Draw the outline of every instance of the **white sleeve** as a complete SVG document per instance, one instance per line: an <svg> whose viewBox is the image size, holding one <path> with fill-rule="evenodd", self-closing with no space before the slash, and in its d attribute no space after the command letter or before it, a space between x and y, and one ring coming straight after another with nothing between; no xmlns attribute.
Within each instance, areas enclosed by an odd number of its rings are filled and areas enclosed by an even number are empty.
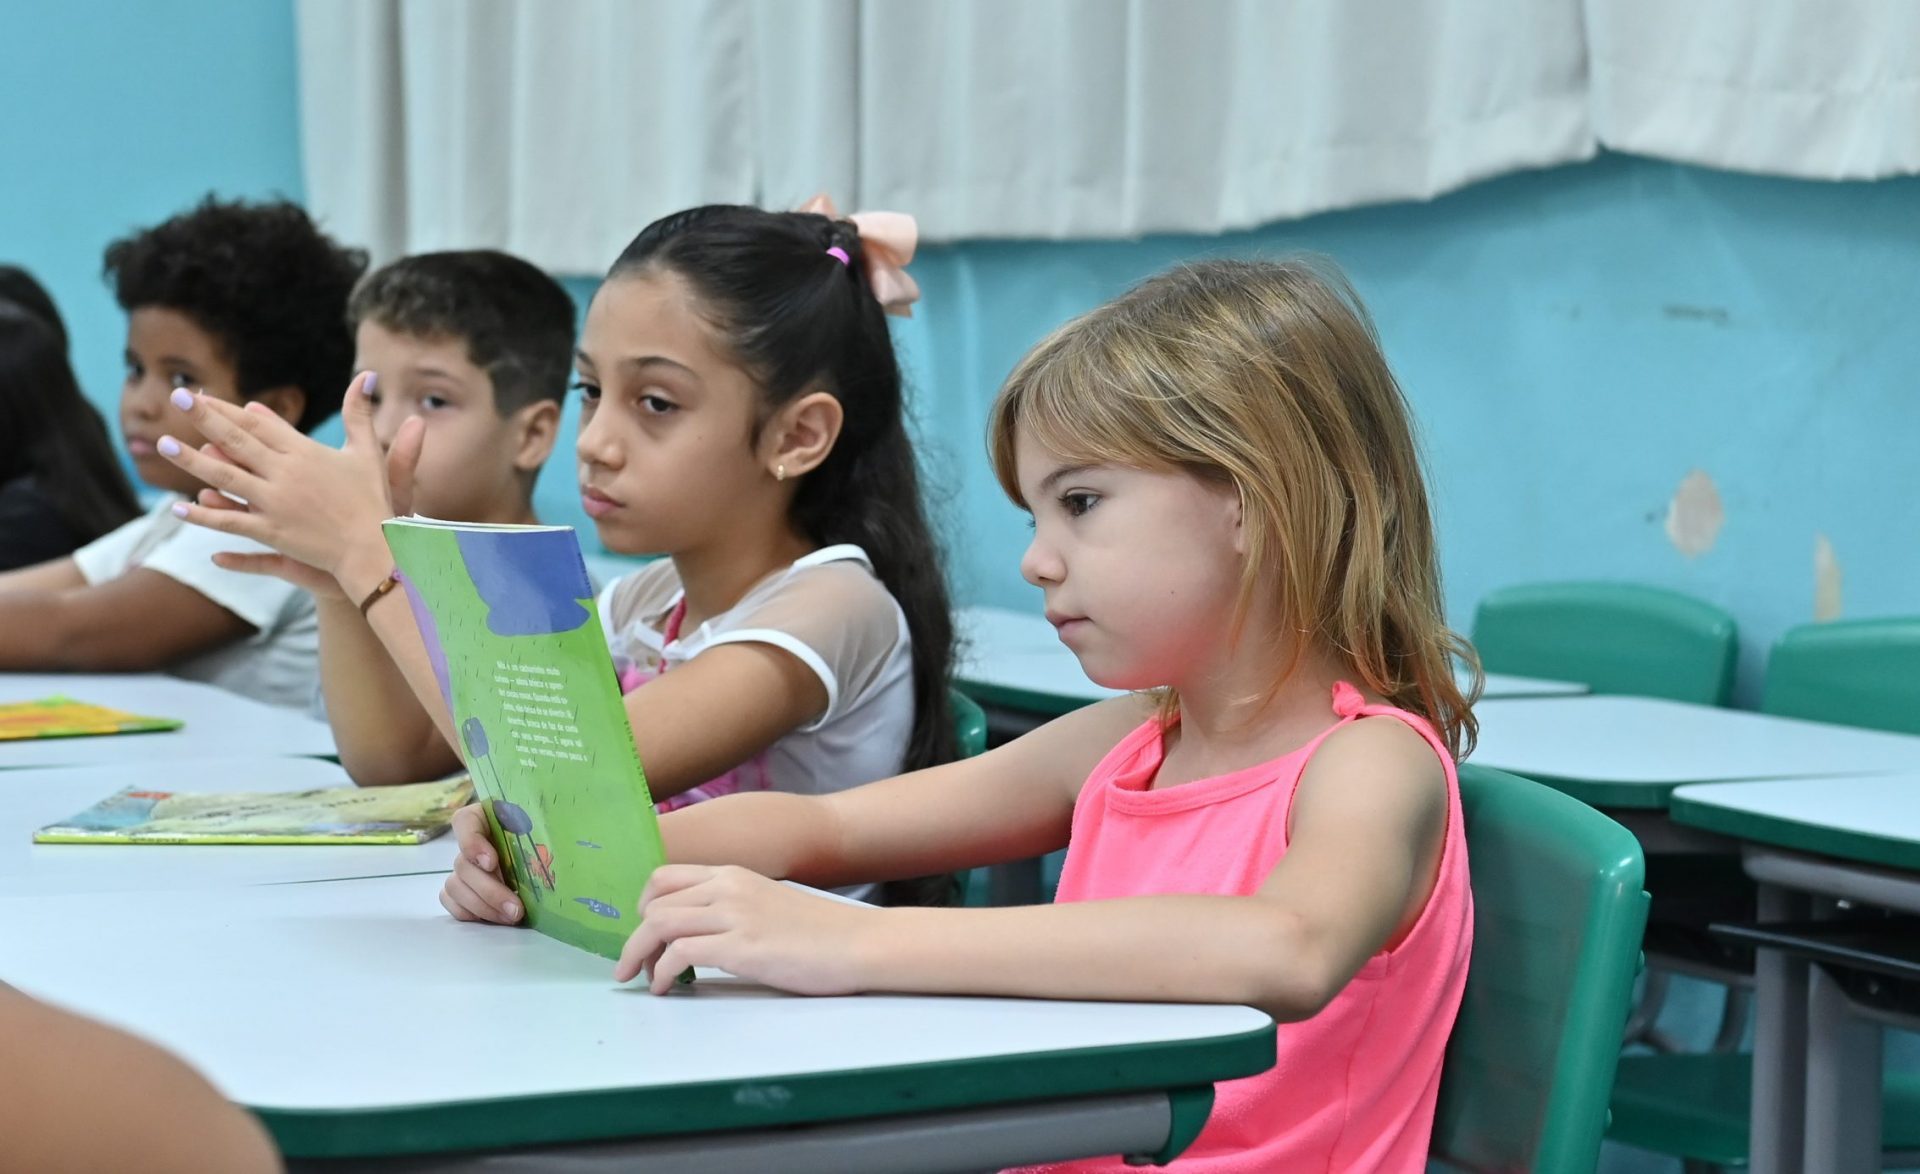
<svg viewBox="0 0 1920 1174"><path fill-rule="evenodd" d="M212 555L217 552L271 553L271 549L251 540L187 524L169 536L136 564L163 574L190 587L261 632L273 631L291 604L295 603L303 591L278 577L230 571L213 564Z"/></svg>
<svg viewBox="0 0 1920 1174"><path fill-rule="evenodd" d="M897 648L907 639L904 617L895 599L862 563L843 561L809 567L795 573L760 599L748 599L730 615L726 630L716 633L710 643L765 643L787 651L808 666L822 682L828 697L827 710L807 728L823 726L860 702L879 679Z"/></svg>
<svg viewBox="0 0 1920 1174"><path fill-rule="evenodd" d="M155 510L132 520L73 551L71 557L89 586L109 581L123 575L132 563L140 546L148 537L159 520ZM165 509L172 499L156 508Z"/></svg>

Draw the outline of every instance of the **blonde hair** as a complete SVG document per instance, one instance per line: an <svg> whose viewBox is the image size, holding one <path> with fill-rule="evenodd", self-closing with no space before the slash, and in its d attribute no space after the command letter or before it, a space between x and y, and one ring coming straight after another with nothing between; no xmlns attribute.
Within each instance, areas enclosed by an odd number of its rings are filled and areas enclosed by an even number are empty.
<svg viewBox="0 0 1920 1174"><path fill-rule="evenodd" d="M1010 374L991 411L988 442L996 474L1009 497L1024 507L1013 458L1019 429L1066 459L1183 472L1236 487L1248 549L1234 631L1264 592L1277 600L1286 631L1321 642L1371 691L1429 720L1457 758L1470 751L1477 731L1470 700L1479 691L1479 667L1470 645L1445 625L1433 528L1409 411L1358 296L1332 266L1293 258L1277 262L1213 260L1162 273L1057 330L1032 350ZM1276 691L1294 670L1307 641L1293 640L1291 655L1274 676ZM1474 675L1471 693L1463 693L1453 673L1459 657Z"/></svg>

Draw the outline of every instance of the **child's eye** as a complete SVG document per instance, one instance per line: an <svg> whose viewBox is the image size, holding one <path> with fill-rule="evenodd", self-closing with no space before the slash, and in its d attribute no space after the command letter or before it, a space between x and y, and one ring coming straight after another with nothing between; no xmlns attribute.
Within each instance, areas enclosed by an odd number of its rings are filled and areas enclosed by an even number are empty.
<svg viewBox="0 0 1920 1174"><path fill-rule="evenodd" d="M597 385L583 380L574 382L573 388L580 392L584 403L595 403L601 398L601 388Z"/></svg>
<svg viewBox="0 0 1920 1174"><path fill-rule="evenodd" d="M172 388L191 390L194 386L194 381L191 375L183 372L175 372L169 376L169 383Z"/></svg>
<svg viewBox="0 0 1920 1174"><path fill-rule="evenodd" d="M436 395L427 395L421 399L422 408L430 412L439 410L449 406L449 401L444 397Z"/></svg>
<svg viewBox="0 0 1920 1174"><path fill-rule="evenodd" d="M1085 492L1070 492L1061 495L1059 500L1069 516L1074 517L1082 516L1091 510L1099 501L1098 495Z"/></svg>
<svg viewBox="0 0 1920 1174"><path fill-rule="evenodd" d="M664 415L678 410L678 405L660 396L648 394L640 396L638 401L643 410L649 414Z"/></svg>

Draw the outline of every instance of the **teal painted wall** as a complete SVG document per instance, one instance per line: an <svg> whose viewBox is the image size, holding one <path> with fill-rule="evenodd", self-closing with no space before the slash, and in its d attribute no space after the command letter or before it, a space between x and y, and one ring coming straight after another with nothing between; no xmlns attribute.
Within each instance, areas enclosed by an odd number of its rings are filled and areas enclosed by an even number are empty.
<svg viewBox="0 0 1920 1174"><path fill-rule="evenodd" d="M74 364L84 386L112 420L123 366L124 318L100 277L100 258L108 241L187 207L210 190L229 197L302 196L292 5L251 0L61 0L57 3L8 0L0 6L0 259L31 268L57 299L72 335Z"/></svg>
<svg viewBox="0 0 1920 1174"><path fill-rule="evenodd" d="M1500 584L1547 577L1612 576L1670 585L1727 605L1747 633L1741 692L1752 697L1765 645L1786 626L1812 618L1814 535L1828 535L1843 571L1845 615L1920 611L1920 518L1912 453L1920 436L1920 332L1908 322L1920 298L1920 178L1868 184L1824 184L1740 176L1612 155L1589 164L1503 178L1432 202L1341 212L1227 237L1065 244L982 242L925 249L913 268L926 296L899 334L960 598L1023 607L1036 599L1016 573L1025 527L993 486L980 443L985 410L998 383L1024 349L1053 326L1163 266L1194 255L1320 251L1344 265L1375 312L1387 350L1418 413L1430 461L1452 616L1464 626L1479 595ZM98 279L99 250L113 235L172 213L210 188L232 196L301 193L291 5L237 0L72 1L59 5L10 5L0 15L0 256L30 265L49 283L74 325L76 362L88 391L109 410L117 392L122 319ZM1712 550L1691 560L1671 547L1663 527L1669 497L1693 468L1712 476L1725 502L1726 524ZM565 456L543 477L538 500L550 519L580 521ZM584 303L594 282L569 282Z"/></svg>

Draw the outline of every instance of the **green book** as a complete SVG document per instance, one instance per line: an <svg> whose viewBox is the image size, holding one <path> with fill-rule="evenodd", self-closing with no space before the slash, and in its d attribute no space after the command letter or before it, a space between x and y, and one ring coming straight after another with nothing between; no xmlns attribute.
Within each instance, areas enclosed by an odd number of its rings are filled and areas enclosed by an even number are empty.
<svg viewBox="0 0 1920 1174"><path fill-rule="evenodd" d="M384 523L387 539L461 742L460 749L530 926L561 941L612 959L638 924L637 901L649 876L665 859L656 817L575 533L570 527L463 524L409 516Z"/></svg>

